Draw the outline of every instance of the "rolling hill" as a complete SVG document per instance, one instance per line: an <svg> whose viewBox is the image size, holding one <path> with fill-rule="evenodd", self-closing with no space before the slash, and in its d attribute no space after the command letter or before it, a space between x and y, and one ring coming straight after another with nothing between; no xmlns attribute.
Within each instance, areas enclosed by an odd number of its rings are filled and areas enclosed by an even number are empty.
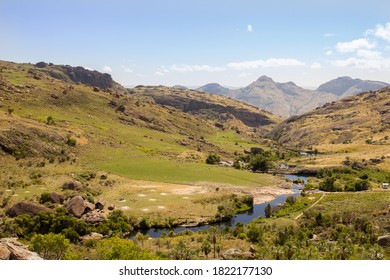
<svg viewBox="0 0 390 280"><path fill-rule="evenodd" d="M390 144L389 140L390 126L390 86L379 90L361 93L353 96L347 97L335 102L328 103L308 113L292 117L283 121L274 128L269 135L280 143L297 147L301 149L307 149L313 146L325 152L343 152L348 153L352 152L360 154L360 157L368 156L372 152L378 151L386 156L390 152L388 148Z"/></svg>

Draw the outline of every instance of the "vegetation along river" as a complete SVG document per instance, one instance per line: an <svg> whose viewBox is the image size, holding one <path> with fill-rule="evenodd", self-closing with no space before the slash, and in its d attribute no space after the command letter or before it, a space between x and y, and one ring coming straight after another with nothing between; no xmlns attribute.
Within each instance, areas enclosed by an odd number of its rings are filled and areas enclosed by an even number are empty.
<svg viewBox="0 0 390 280"><path fill-rule="evenodd" d="M163 233L167 234L172 231L175 233L179 233L186 230L190 230L194 232L208 229L213 226L223 227L227 226L234 227L237 223L248 224L253 220L259 217L265 217L265 208L269 203L271 206L275 206L284 203L287 197L290 196L296 197L299 196L304 186L300 184L293 184L292 186L293 194L286 194L278 196L273 200L263 203L258 204L254 204L253 208L249 210L242 213L237 214L228 222L224 222L217 224L211 224L201 225L193 227L180 227L180 226L172 228L151 228L147 230L141 230L140 232L148 235L153 238L161 237ZM306 185L308 178L307 176L300 176L289 174L284 174L283 176L288 179L292 181L300 179L304 181Z"/></svg>

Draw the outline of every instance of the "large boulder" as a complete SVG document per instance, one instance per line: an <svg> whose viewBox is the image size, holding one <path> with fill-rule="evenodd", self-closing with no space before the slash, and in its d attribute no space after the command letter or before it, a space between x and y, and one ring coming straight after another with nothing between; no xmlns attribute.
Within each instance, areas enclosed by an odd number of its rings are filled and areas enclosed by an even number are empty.
<svg viewBox="0 0 390 280"><path fill-rule="evenodd" d="M85 206L85 212L88 213L86 212L90 212L94 210L95 210L95 204L91 203L87 201L84 202Z"/></svg>
<svg viewBox="0 0 390 280"><path fill-rule="evenodd" d="M42 258L36 253L28 250L28 246L18 242L16 238L3 238L5 239L0 239L0 259L7 260L42 260Z"/></svg>
<svg viewBox="0 0 390 280"><path fill-rule="evenodd" d="M79 218L85 213L86 209L86 207L85 202L81 196L74 196L69 202L67 206L67 211L74 216L78 218Z"/></svg>
<svg viewBox="0 0 390 280"><path fill-rule="evenodd" d="M82 183L81 182L76 180L71 180L73 181L69 181L63 184L62 188L65 190L75 190L80 191L84 189L82 188L84 188Z"/></svg>
<svg viewBox="0 0 390 280"><path fill-rule="evenodd" d="M35 216L36 215L40 212L50 212L54 211L42 205L35 204L30 202L19 202L15 204L11 207L11 208L7 210L6 214L11 217L15 217L23 214L27 214L31 216Z"/></svg>
<svg viewBox="0 0 390 280"><path fill-rule="evenodd" d="M377 241L378 245L382 246L383 247L390 247L390 235L386 235L378 237Z"/></svg>
<svg viewBox="0 0 390 280"><path fill-rule="evenodd" d="M59 204L63 204L65 200L65 196L61 194L53 192L51 193L50 194L50 200L54 203Z"/></svg>
<svg viewBox="0 0 390 280"><path fill-rule="evenodd" d="M95 203L95 207L98 209L103 210L105 205L105 201L100 199L101 200L99 200Z"/></svg>

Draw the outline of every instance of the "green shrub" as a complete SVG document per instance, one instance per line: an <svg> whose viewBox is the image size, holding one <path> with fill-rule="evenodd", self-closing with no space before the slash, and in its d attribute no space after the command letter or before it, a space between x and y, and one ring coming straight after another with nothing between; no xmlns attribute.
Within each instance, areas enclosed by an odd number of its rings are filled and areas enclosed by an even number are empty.
<svg viewBox="0 0 390 280"><path fill-rule="evenodd" d="M206 164L210 164L214 165L219 163L220 161L220 157L218 155L214 154L209 154L206 160Z"/></svg>
<svg viewBox="0 0 390 280"><path fill-rule="evenodd" d="M50 234L42 235L43 234L34 235L31 240L31 244L30 249L36 252L40 255L45 259L52 260L61 260L64 256L68 250L69 246L69 241L64 235L60 234L48 233Z"/></svg>
<svg viewBox="0 0 390 280"><path fill-rule="evenodd" d="M111 237L113 238L103 239L97 242L96 249L97 255L97 259L104 260L148 260L159 259L157 256L144 250L139 247L132 241L127 239L123 239L116 237Z"/></svg>

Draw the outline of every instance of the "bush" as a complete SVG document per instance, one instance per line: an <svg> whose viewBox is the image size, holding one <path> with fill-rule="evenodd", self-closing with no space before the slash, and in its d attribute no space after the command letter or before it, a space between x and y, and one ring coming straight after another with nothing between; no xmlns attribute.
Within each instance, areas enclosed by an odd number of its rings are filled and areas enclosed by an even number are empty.
<svg viewBox="0 0 390 280"><path fill-rule="evenodd" d="M69 146L73 147L76 146L76 140L74 138L68 137L67 140L66 144Z"/></svg>
<svg viewBox="0 0 390 280"><path fill-rule="evenodd" d="M127 239L123 239L116 237L111 237L113 238L103 239L98 242L96 248L97 255L97 259L102 260L149 260L158 259L158 257L146 251L135 245L133 241Z"/></svg>
<svg viewBox="0 0 390 280"><path fill-rule="evenodd" d="M64 256L68 250L69 246L69 241L64 235L60 234L48 233L50 234L43 235L39 234L34 236L31 240L31 244L30 249L36 252L42 256L42 258L50 260L61 260Z"/></svg>
<svg viewBox="0 0 390 280"><path fill-rule="evenodd" d="M50 125L54 124L54 120L52 116L48 116L47 119L46 124Z"/></svg>
<svg viewBox="0 0 390 280"><path fill-rule="evenodd" d="M214 165L219 163L220 161L220 157L217 155L213 154L209 154L206 160L206 164L210 164Z"/></svg>
<svg viewBox="0 0 390 280"><path fill-rule="evenodd" d="M354 187L356 191L362 191L369 190L371 187L371 185L368 180L360 180L355 182Z"/></svg>
<svg viewBox="0 0 390 280"><path fill-rule="evenodd" d="M45 192L41 194L39 201L41 204L45 204L46 203L51 202L51 198L50 193Z"/></svg>

